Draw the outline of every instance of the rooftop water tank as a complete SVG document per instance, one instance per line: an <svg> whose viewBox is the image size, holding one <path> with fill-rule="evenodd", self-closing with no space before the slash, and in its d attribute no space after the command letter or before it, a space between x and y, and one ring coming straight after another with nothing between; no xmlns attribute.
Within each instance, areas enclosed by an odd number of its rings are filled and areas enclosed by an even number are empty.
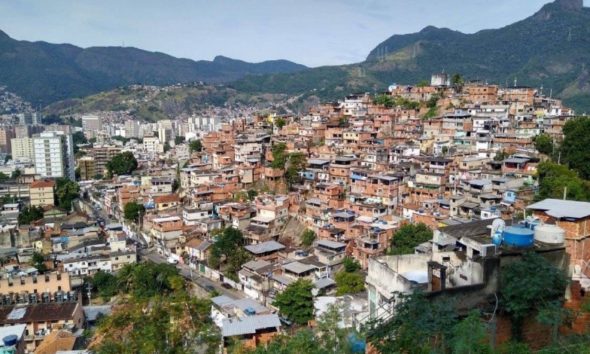
<svg viewBox="0 0 590 354"><path fill-rule="evenodd" d="M523 248L532 247L534 243L534 231L528 228L520 226L510 226L504 230L502 243L507 246L512 247Z"/></svg>
<svg viewBox="0 0 590 354"><path fill-rule="evenodd" d="M534 237L537 241L548 244L552 244L556 245L563 244L565 239L565 230L555 225L545 224L540 224L535 229Z"/></svg>
<svg viewBox="0 0 590 354"><path fill-rule="evenodd" d="M3 339L4 346L11 347L9 346L14 346L17 344L18 340L18 336L16 335L7 335L9 336L5 336Z"/></svg>

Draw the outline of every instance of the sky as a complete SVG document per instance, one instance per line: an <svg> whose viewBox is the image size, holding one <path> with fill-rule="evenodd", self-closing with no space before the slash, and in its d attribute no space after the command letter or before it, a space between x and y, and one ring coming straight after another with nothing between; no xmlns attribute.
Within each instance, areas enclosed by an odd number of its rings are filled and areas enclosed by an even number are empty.
<svg viewBox="0 0 590 354"><path fill-rule="evenodd" d="M178 57L211 60L218 55L255 62L273 59L286 59L310 66L345 64L362 61L375 46L392 35L416 32L429 25L445 27L470 33L483 29L502 27L531 15L550 0L295 0L0 0L0 28L14 39L36 41L41 40L53 43L70 43L81 47L100 46L131 46L147 50L163 52Z"/></svg>

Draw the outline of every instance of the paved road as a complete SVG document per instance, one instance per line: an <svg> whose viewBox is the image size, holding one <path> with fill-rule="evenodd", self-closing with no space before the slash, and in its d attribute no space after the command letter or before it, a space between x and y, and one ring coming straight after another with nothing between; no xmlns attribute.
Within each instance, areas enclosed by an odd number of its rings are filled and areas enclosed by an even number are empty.
<svg viewBox="0 0 590 354"><path fill-rule="evenodd" d="M218 283L202 276L196 271L191 271L187 265L179 264L177 266L181 275L203 289L208 291L207 287L212 287L221 294L236 298L244 298L245 294L234 289L227 289L223 287ZM159 254L154 249L140 249L140 253L142 257L156 263L166 263L167 259Z"/></svg>
<svg viewBox="0 0 590 354"><path fill-rule="evenodd" d="M181 275L206 291L212 288L216 289L219 293L236 298L244 298L245 294L234 289L227 289L221 286L220 283L216 282L202 276L196 271L191 271L187 265L179 264L177 266ZM142 237L138 236L136 232L131 233L133 234L128 234L128 237L133 240L141 243L143 247L139 249L139 254L144 258L156 263L166 263L167 259L158 253L152 248L144 248L148 245ZM103 209L95 208L88 201L84 200L82 201L91 207L95 218L102 218L107 224L113 222L119 222L109 218L107 213Z"/></svg>

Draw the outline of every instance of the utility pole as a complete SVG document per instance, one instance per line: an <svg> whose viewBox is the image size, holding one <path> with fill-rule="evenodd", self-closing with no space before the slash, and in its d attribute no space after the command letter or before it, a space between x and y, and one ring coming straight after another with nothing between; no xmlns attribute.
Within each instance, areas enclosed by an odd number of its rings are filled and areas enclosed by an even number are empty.
<svg viewBox="0 0 590 354"><path fill-rule="evenodd" d="M89 302L89 305L91 305L91 297L92 287L91 283L88 283L87 285L87 289L88 293L87 294Z"/></svg>

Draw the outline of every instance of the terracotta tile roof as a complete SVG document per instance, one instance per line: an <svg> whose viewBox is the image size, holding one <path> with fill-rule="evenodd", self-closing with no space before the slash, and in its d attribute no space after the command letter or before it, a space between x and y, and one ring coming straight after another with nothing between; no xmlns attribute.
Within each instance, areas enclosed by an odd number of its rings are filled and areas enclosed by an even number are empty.
<svg viewBox="0 0 590 354"><path fill-rule="evenodd" d="M47 335L36 349L34 353L37 354L51 354L62 351L68 351L73 350L76 341L76 337L68 331L62 330L54 331Z"/></svg>
<svg viewBox="0 0 590 354"><path fill-rule="evenodd" d="M165 203L180 202L180 199L178 195L174 194L169 194L171 195L167 195L157 196L153 198L154 202L154 203L158 204L161 203Z"/></svg>
<svg viewBox="0 0 590 354"><path fill-rule="evenodd" d="M14 306L4 306L0 307L0 325L35 322L49 322L55 320L71 320L79 304L75 302L69 302L67 303L44 303L20 307Z"/></svg>
<svg viewBox="0 0 590 354"><path fill-rule="evenodd" d="M55 182L52 180L46 179L44 180L36 180L32 182L31 181L30 188L44 188L53 187L55 186Z"/></svg>

